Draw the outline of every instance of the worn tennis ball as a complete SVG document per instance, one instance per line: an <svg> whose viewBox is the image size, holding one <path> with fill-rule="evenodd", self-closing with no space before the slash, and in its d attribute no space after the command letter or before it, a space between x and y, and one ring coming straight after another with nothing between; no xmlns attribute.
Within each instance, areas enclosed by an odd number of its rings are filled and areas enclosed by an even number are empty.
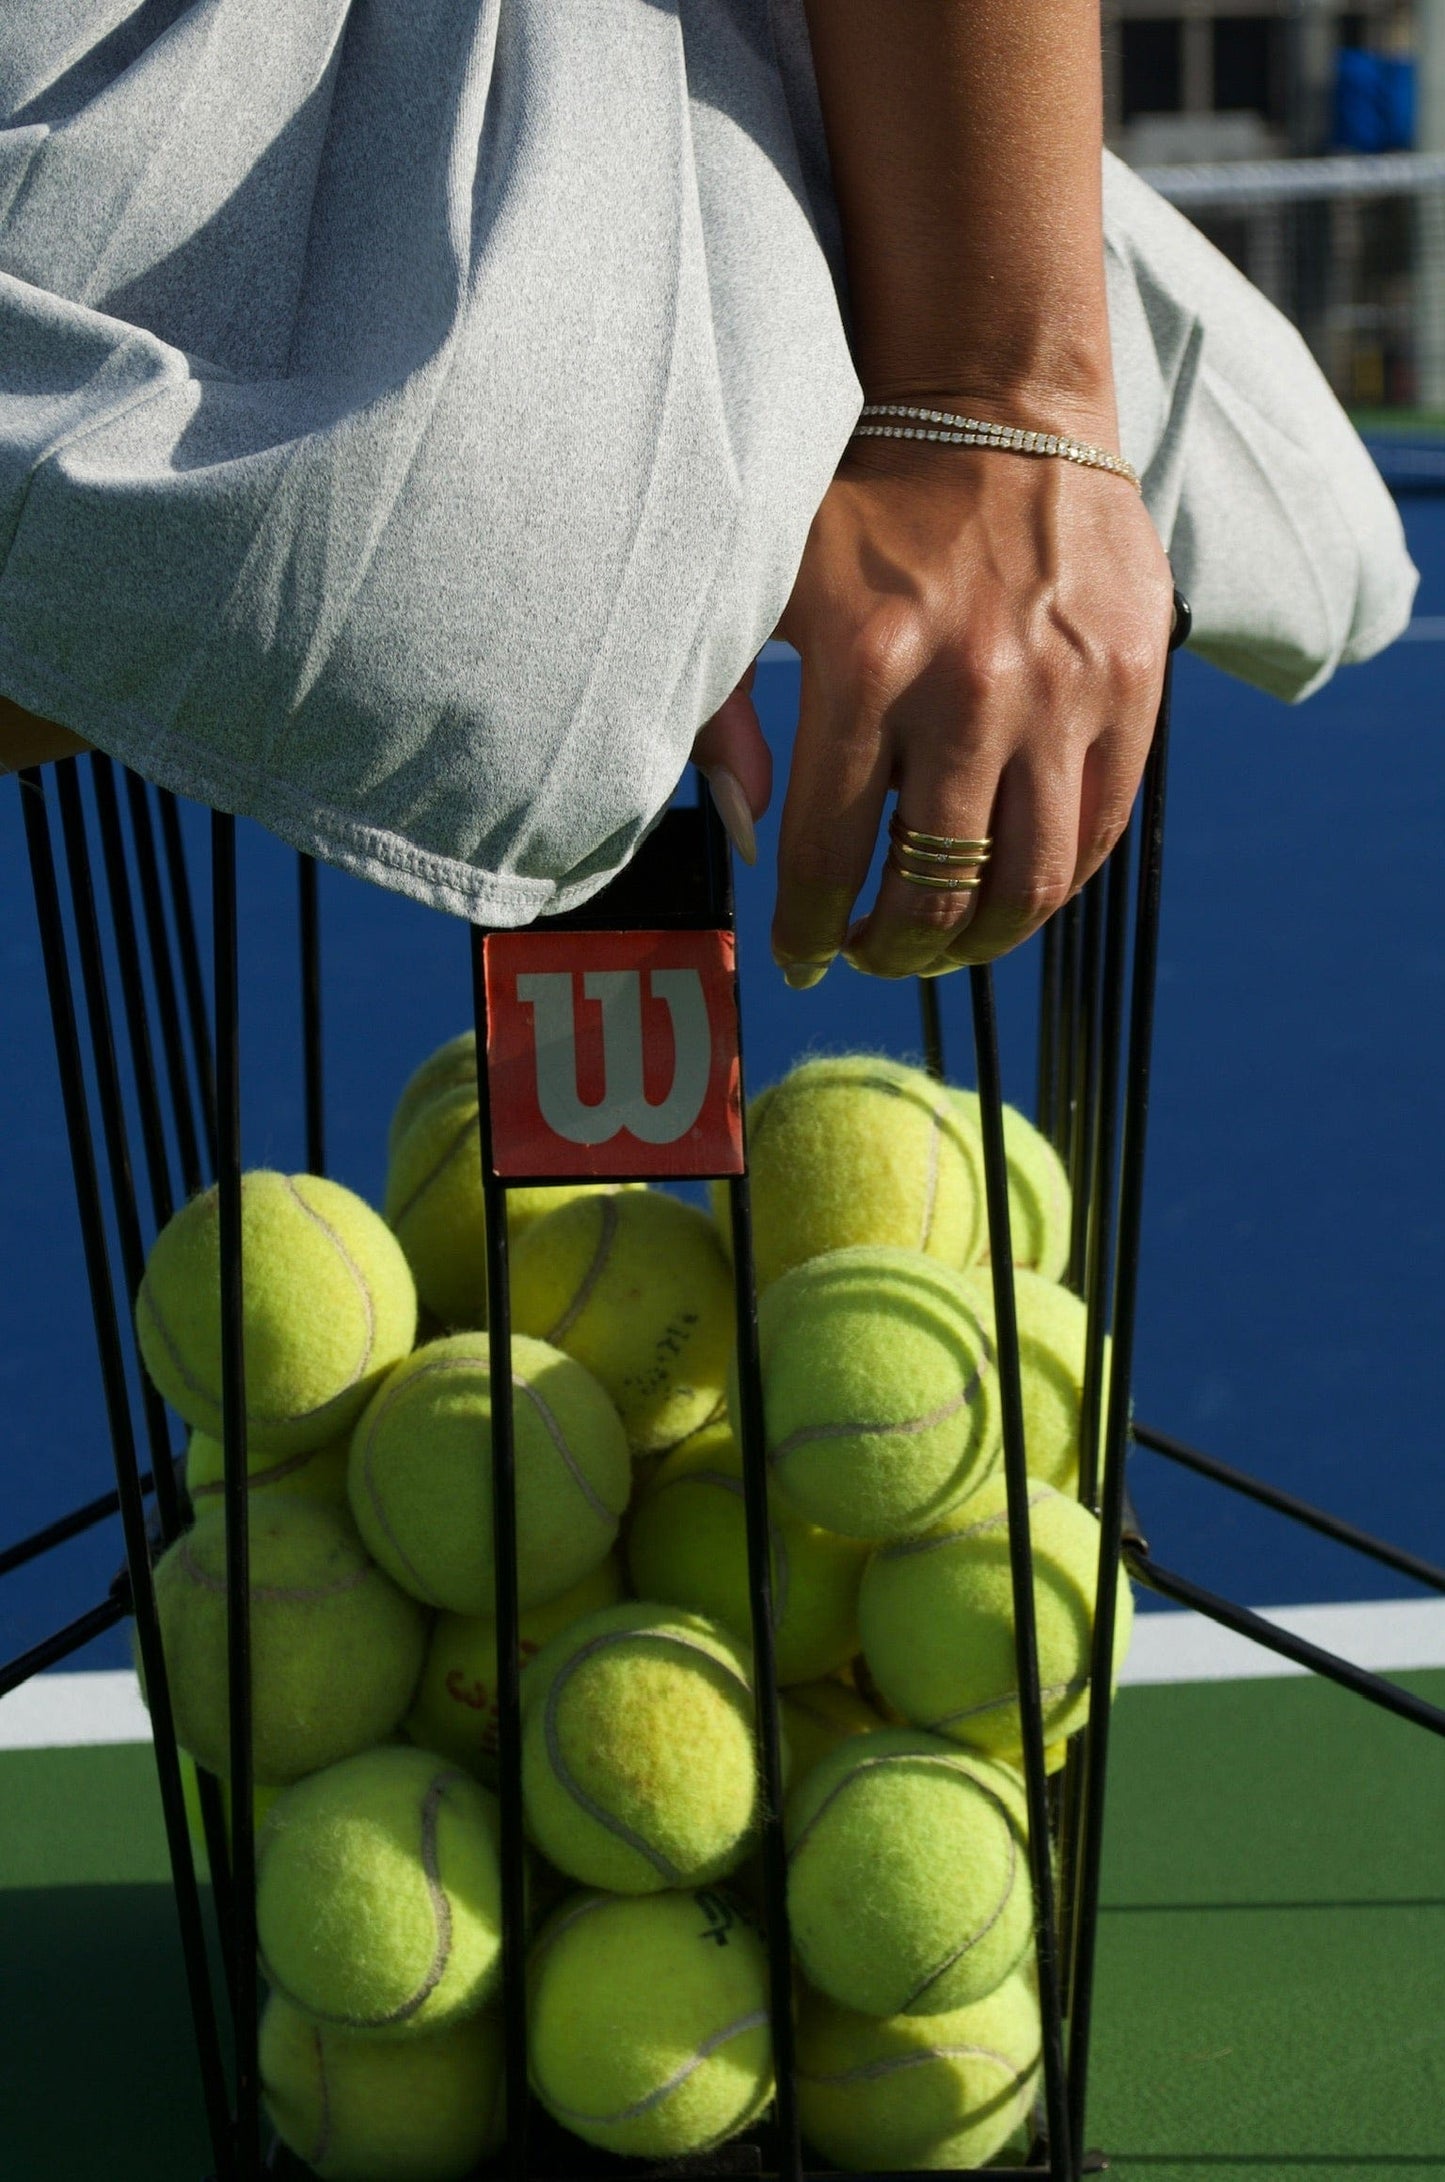
<svg viewBox="0 0 1445 2182"><path fill-rule="evenodd" d="M326 2182L463 2182L501 2141L504 2111L502 2028L498 2015L490 2009L441 2031L390 2041L321 2027L278 1994L272 1994L262 2017L259 2035L259 2069L265 2109L280 2139Z"/></svg>
<svg viewBox="0 0 1445 2182"><path fill-rule="evenodd" d="M424 1345L397 1367L380 1387L357 1427L350 1449L349 1491L352 1513L367 1547L398 1584L425 1604L467 1614L494 1612L491 1452L492 1391L487 1334L465 1332ZM512 1343L517 1558L520 1603L530 1608L558 1596L598 1565L613 1544L632 1481L627 1446L617 1415L604 1391L580 1364L541 1342L518 1337Z"/></svg>
<svg viewBox="0 0 1445 2182"><path fill-rule="evenodd" d="M1069 1259L1072 1225L1072 1196L1064 1164L1051 1142L1019 1109L1005 1102L1002 1107L1012 1258L1016 1267L1031 1269L1052 1282L1062 1279ZM979 1093L959 1087L950 1095L978 1146L979 1167L982 1172L982 1126ZM986 1263L991 1255L986 1231L979 1256Z"/></svg>
<svg viewBox="0 0 1445 2182"><path fill-rule="evenodd" d="M1029 1473L1067 1493L1077 1492L1080 1433L1088 1313L1085 1303L1069 1290L1035 1273L1016 1267L1014 1285L1026 1457ZM992 1268L966 1270L963 1277L972 1306L997 1350ZM1111 1342L1105 1337L1103 1401L1107 1401Z"/></svg>
<svg viewBox="0 0 1445 2182"><path fill-rule="evenodd" d="M981 1998L996 1987L1021 1958L1031 1936L1032 1910L1022 1783L1011 1769L912 1729L882 1729L845 1742L818 1762L788 1799L789 1913L795 1954L809 1982L842 2005L870 2015L936 2015Z"/></svg>
<svg viewBox="0 0 1445 2182"><path fill-rule="evenodd" d="M298 1782L271 1808L257 1846L257 1927L263 1973L272 1987L325 2028L399 2036L440 2029L477 2013L497 1990L501 1973L501 1892L496 1799L463 1772L427 1753L399 1744L368 1751Z"/></svg>
<svg viewBox="0 0 1445 2182"><path fill-rule="evenodd" d="M384 1212L410 1263L422 1301L445 1327L478 1328L487 1322L486 1244L474 1035L467 1032L430 1056L403 1090L389 1132ZM603 1194L627 1185L582 1183L509 1189L507 1196L509 1238L515 1243L538 1218L576 1197Z"/></svg>
<svg viewBox="0 0 1445 2182"><path fill-rule="evenodd" d="M667 1457L635 1507L628 1531L628 1565L637 1596L691 1609L717 1619L747 1645L752 1631L741 1455L725 1418ZM781 1684L810 1681L843 1668L858 1650L857 1593L868 1549L865 1543L825 1532L795 1513L774 1492L769 1520L776 1677Z"/></svg>
<svg viewBox="0 0 1445 2182"><path fill-rule="evenodd" d="M381 1378L412 1346L416 1329L416 1296L411 1274L396 1239L374 1211L350 1191L321 1177L255 1170L242 1179L243 1335L248 1446L259 1455L281 1457L320 1447L349 1430ZM219 1193L213 1187L185 1204L162 1229L150 1253L136 1302L137 1337L146 1367L159 1392L189 1424L218 1441L222 1433Z"/></svg>
<svg viewBox="0 0 1445 2182"><path fill-rule="evenodd" d="M625 1895L707 1884L738 1866L750 1847L759 1808L749 1653L724 1628L702 1617L644 1602L629 1602L591 1614L560 1634L530 1663L523 1685L522 1785L529 1834L544 1856L575 1879Z"/></svg>
<svg viewBox="0 0 1445 2182"><path fill-rule="evenodd" d="M974 1261L987 1238L980 1141L963 1123L948 1091L919 1070L876 1055L862 1054L808 1061L750 1103L747 1150L752 1181L753 1237L757 1285L763 1290L787 1270L819 1255L849 1246L883 1244L926 1253L955 1266ZM728 1233L725 1185L716 1184L713 1195L720 1226Z"/></svg>
<svg viewBox="0 0 1445 2182"><path fill-rule="evenodd" d="M490 1786L496 1784L499 1704L495 1618L490 1615L441 1614L436 1619L413 1706L403 1726L414 1743L460 1764ZM624 1595L623 1573L615 1555L610 1554L560 1597L520 1613L518 1632L522 1668L556 1635L586 1614L618 1602Z"/></svg>
<svg viewBox="0 0 1445 2182"><path fill-rule="evenodd" d="M570 1202L538 1221L521 1237L512 1259L512 1310L516 1329L563 1349L593 1372L615 1402L634 1452L644 1456L669 1448L693 1432L720 1408L734 1335L733 1280L715 1228L702 1211L662 1192L640 1191L591 1196Z"/></svg>
<svg viewBox="0 0 1445 2182"><path fill-rule="evenodd" d="M623 1898L595 1892L571 1897L538 1937L529 1964L529 2053L532 2084L542 2105L559 2122L589 2143L626 2157L669 2158L717 2146L747 2128L768 2105L773 2089L766 1955L755 1931L731 1896L712 1890Z"/></svg>
<svg viewBox="0 0 1445 2182"><path fill-rule="evenodd" d="M1006 1486L1000 1475L928 1532L878 1549L865 1570L860 1605L865 1654L880 1691L917 1725L977 1749L1015 1758L1022 1752ZM1086 1721L1100 1524L1090 1511L1040 1481L1030 1480L1028 1502L1044 1738L1058 1744ZM1115 1630L1114 1671L1117 1677L1132 1629L1132 1599L1127 1582L1120 1582Z"/></svg>
<svg viewBox="0 0 1445 2182"><path fill-rule="evenodd" d="M397 1728L411 1701L426 1650L426 1617L365 1554L350 1524L340 1514L281 1493L258 1493L249 1506L250 1653L254 1775L260 1785L283 1785L378 1742ZM206 1768L224 1779L230 1773L226 1543L224 1510L213 1506L173 1543L156 1565L154 1581L178 1741Z"/></svg>
<svg viewBox="0 0 1445 2182"><path fill-rule="evenodd" d="M349 1434L299 1454L271 1459L248 1448L248 1490L278 1490L337 1509L346 1508ZM224 1493L224 1460L221 1442L200 1431L191 1432L185 1463L185 1488L196 1512L222 1501Z"/></svg>
<svg viewBox="0 0 1445 2182"><path fill-rule="evenodd" d="M841 1681L826 1679L792 1686L780 1695L780 1715L791 1759L791 1779L796 1787L821 1759L846 1739L878 1731L885 1723L854 1687Z"/></svg>
<svg viewBox="0 0 1445 2182"><path fill-rule="evenodd" d="M992 1348L958 1272L916 1252L878 1245L835 1251L791 1269L761 1296L758 1321L767 1442L772 1476L786 1502L812 1523L843 1536L876 1540L911 1534L965 1498L995 1468L1000 1452L1000 1413ZM738 1394L735 1384L730 1395L736 1427Z"/></svg>
<svg viewBox="0 0 1445 2182"><path fill-rule="evenodd" d="M796 2030L797 2094L802 2131L814 2148L836 2167L858 2171L973 2170L993 2158L1027 2120L1042 2068L1040 2009L1029 1970L1022 1966L982 1999L944 2014L877 2017L845 2009L818 1993L803 1991Z"/></svg>

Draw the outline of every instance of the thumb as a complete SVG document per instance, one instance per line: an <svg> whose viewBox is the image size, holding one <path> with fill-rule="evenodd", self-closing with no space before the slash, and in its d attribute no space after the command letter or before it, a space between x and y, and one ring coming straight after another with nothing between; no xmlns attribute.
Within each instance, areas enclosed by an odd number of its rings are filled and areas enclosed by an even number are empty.
<svg viewBox="0 0 1445 2182"><path fill-rule="evenodd" d="M705 775L721 820L739 854L750 865L756 861L756 842L753 821L766 810L772 789L772 758L750 695L754 669L750 666L742 681L699 731L692 748L693 761Z"/></svg>

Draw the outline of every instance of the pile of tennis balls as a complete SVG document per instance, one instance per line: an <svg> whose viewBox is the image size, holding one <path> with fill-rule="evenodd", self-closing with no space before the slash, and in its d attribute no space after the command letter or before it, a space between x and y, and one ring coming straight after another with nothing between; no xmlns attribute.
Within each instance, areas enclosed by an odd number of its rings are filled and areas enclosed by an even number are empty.
<svg viewBox="0 0 1445 2182"><path fill-rule="evenodd" d="M749 1117L778 1682L784 1739L800 2117L814 2151L848 2169L974 2166L1019 2141L1037 2092L1040 2044L981 1140L976 1100L885 1058L811 1059L755 1101ZM365 2182L462 2182L502 2142L502 1888L486 1287L474 1044L468 1034L431 1055L404 1088L391 1127L383 1214L334 1181L253 1171L242 1186L258 1939L269 1996L261 2028L263 2094L278 2135L322 2176ZM707 1210L648 1187L584 1186L513 1191L509 1203L529 1952L529 2067L536 2096L556 2122L594 2146L648 2160L706 2151L749 2127L773 2099L751 1638L726 1192ZM1067 1179L1050 1145L1012 1109L1006 1119L1046 1737L1054 1760L1085 1717L1098 1527L1075 1490L1085 1310L1062 1285L1071 1217ZM187 1425L191 1526L158 1560L155 1579L178 1740L223 1785L229 1769L217 1196L211 1191L185 1205L156 1239L137 1301L138 1342L150 1377Z"/></svg>

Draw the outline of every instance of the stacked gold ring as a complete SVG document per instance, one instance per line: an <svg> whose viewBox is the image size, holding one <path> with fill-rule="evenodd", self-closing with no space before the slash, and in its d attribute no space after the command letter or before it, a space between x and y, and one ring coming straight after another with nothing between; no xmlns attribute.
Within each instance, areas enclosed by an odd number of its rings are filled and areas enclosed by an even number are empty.
<svg viewBox="0 0 1445 2182"><path fill-rule="evenodd" d="M905 826L895 810L890 820L890 844L887 863L897 876L915 886L944 891L973 892L982 883L981 871L992 852L992 838L974 840L930 834Z"/></svg>

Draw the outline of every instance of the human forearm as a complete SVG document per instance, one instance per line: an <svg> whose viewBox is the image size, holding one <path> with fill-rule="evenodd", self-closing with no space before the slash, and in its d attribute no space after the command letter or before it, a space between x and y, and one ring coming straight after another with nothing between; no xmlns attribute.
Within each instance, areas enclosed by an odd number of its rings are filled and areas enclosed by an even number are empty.
<svg viewBox="0 0 1445 2182"><path fill-rule="evenodd" d="M1048 406L1112 425L1113 401L1104 281L1100 194L1101 103L1098 0L807 0L807 13L846 245L858 367L870 399L956 393L1029 421L1053 422Z"/></svg>

